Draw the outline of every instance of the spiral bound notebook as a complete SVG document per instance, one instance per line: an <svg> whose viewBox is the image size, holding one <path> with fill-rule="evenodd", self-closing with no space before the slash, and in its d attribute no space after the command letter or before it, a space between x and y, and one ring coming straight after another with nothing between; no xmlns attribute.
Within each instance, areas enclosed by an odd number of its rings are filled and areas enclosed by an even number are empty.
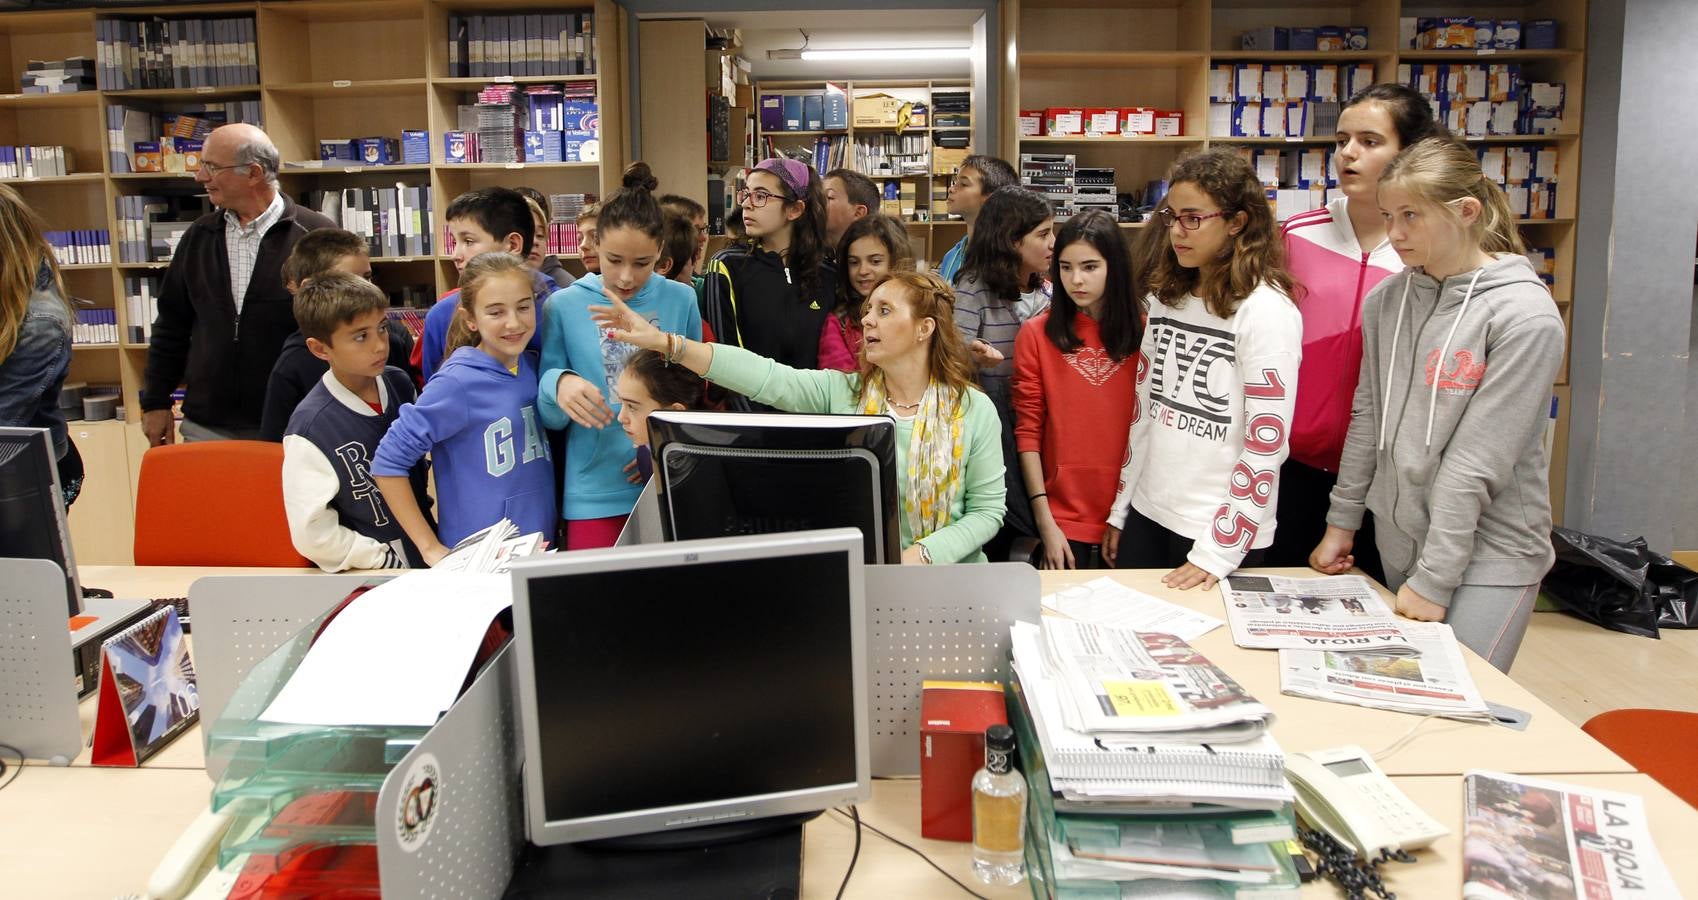
<svg viewBox="0 0 1698 900"><path fill-rule="evenodd" d="M1046 674L1036 628L1016 626L1012 637L1013 663L1054 789L1070 801L1135 801L1165 804L1199 803L1251 809L1273 809L1294 799L1284 776L1284 756L1277 743L1266 733L1250 740L1217 742L1165 739L1153 733L1143 743L1129 743L1124 733L1113 746L1100 738L1065 726L1058 683Z"/></svg>

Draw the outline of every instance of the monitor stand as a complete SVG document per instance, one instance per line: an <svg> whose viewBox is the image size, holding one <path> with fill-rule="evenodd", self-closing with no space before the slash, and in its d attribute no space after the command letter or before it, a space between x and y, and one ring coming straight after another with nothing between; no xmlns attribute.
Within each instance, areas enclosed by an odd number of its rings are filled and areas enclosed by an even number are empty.
<svg viewBox="0 0 1698 900"><path fill-rule="evenodd" d="M803 824L817 813L573 844L542 846L526 843L504 896L509 900L584 895L605 900L643 900L692 896L759 898L763 900L793 900L800 896Z"/></svg>

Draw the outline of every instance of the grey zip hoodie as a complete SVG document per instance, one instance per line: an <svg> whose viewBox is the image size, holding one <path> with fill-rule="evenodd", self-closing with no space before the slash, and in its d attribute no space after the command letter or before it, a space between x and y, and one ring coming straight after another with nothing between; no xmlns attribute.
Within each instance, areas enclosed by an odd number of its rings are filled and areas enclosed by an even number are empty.
<svg viewBox="0 0 1698 900"><path fill-rule="evenodd" d="M1553 563L1546 455L1542 443L1552 385L1564 353L1564 327L1553 300L1524 257L1506 253L1482 268L1439 281L1414 268L1381 281L1363 303L1364 354L1350 424L1328 518L1330 526L1359 530L1365 510L1372 510L1384 564L1403 573L1416 594L1446 607L1459 584L1524 585L1538 582Z"/></svg>

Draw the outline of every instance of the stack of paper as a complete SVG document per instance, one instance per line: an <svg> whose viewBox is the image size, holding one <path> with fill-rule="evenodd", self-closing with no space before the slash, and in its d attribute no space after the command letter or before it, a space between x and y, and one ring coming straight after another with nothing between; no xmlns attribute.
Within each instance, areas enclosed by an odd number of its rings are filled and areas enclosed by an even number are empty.
<svg viewBox="0 0 1698 900"><path fill-rule="evenodd" d="M513 561L540 552L546 544L541 531L518 537L516 525L504 517L496 523L461 540L432 570L440 572L481 573L506 573Z"/></svg>
<svg viewBox="0 0 1698 900"><path fill-rule="evenodd" d="M1398 655L1369 652L1342 652L1322 650L1280 650L1281 688L1284 694L1417 714L1489 721L1494 720L1470 675L1451 627L1442 623L1410 621L1400 623L1403 633L1419 655Z"/></svg>
<svg viewBox="0 0 1698 900"><path fill-rule="evenodd" d="M1223 624L1221 620L1125 586L1106 576L1085 583L1068 586L1040 600L1043 607L1077 620L1144 631L1170 634L1186 641L1193 641Z"/></svg>
<svg viewBox="0 0 1698 900"><path fill-rule="evenodd" d="M1404 620L1398 619L1365 578L1358 576L1336 576L1313 578L1291 578L1262 575L1231 575L1219 584L1236 645L1254 649L1306 649L1352 651L1371 650L1377 653L1411 655L1417 652L1403 633Z"/></svg>

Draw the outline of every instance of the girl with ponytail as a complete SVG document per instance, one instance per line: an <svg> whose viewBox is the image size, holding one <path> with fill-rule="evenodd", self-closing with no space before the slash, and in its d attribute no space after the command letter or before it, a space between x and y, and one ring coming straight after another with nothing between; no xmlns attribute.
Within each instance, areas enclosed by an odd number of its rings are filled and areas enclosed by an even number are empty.
<svg viewBox="0 0 1698 900"><path fill-rule="evenodd" d="M655 275L663 255L664 218L653 192L659 186L648 165L639 161L626 168L620 189L602 204L598 219L599 272L588 275L550 297L543 316L541 377L538 411L546 428L567 430L567 445L561 507L566 526L566 550L612 546L640 493L635 448L623 429L613 426L619 414L618 379L633 348L608 337L593 321L588 309L616 298L662 331L700 340L702 323L692 286Z"/></svg>
<svg viewBox="0 0 1698 900"><path fill-rule="evenodd" d="M1356 532L1370 511L1388 586L1397 591L1397 611L1412 619L1448 622L1459 639L1504 672L1509 669L1525 631L1540 582L1553 562L1546 454L1542 442L1551 386L1564 354L1563 324L1549 292L1526 261L1503 190L1484 176L1472 151L1447 137L1424 138L1393 160L1380 177L1377 195L1391 242L1408 269L1379 283L1362 304L1364 350L1351 420L1323 537L1309 559L1315 569L1335 574L1351 567Z"/></svg>

